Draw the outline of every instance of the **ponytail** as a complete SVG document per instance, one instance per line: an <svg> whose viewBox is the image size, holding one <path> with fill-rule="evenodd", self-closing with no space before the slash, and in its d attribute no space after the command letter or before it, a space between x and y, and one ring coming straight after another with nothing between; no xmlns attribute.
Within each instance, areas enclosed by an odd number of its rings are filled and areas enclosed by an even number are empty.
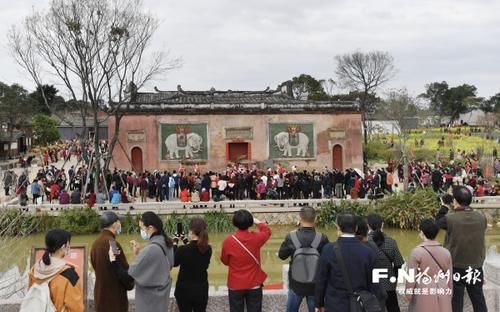
<svg viewBox="0 0 500 312"><path fill-rule="evenodd" d="M189 229L193 232L192 233L198 236L197 245L198 249L201 253L205 253L208 249L209 245L208 244L209 240L206 222L201 218L196 217L191 220Z"/></svg>
<svg viewBox="0 0 500 312"><path fill-rule="evenodd" d="M58 250L64 245L69 245L71 238L71 234L64 230L59 229L55 229L47 232L45 239L45 243L46 247L43 255L42 260L45 265L51 265L50 254L54 253Z"/></svg>
<svg viewBox="0 0 500 312"><path fill-rule="evenodd" d="M42 260L44 264L48 266L49 265L51 264L50 255L49 251L46 249L43 255Z"/></svg>
<svg viewBox="0 0 500 312"><path fill-rule="evenodd" d="M383 234L382 229L383 220L381 216L377 214L371 214L367 216L367 222L372 231L372 236L373 240L378 247L380 247L384 244L385 240L385 238Z"/></svg>
<svg viewBox="0 0 500 312"><path fill-rule="evenodd" d="M384 244L385 240L385 238L382 231L379 229L374 231L373 232L373 240L378 247L380 247Z"/></svg>

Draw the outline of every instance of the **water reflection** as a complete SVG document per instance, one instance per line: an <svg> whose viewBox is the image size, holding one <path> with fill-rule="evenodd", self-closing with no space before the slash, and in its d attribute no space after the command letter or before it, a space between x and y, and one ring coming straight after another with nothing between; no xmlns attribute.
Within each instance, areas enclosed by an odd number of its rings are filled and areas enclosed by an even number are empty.
<svg viewBox="0 0 500 312"><path fill-rule="evenodd" d="M296 227L290 226L272 226L273 233L270 240L264 247L262 251L262 260L264 271L269 275L267 284L280 283L282 279L282 265L288 262L280 260L277 256L277 252L286 234ZM38 234L27 238L19 239L15 242L16 247L14 252L5 252L0 255L0 272L3 272L14 265L20 267L22 272L26 266L27 258L31 250L32 246L43 246L44 242L44 234ZM217 234L210 234L210 243L214 251L211 263L209 269L209 280L210 284L216 286L225 284L227 275L227 268L221 264L219 257L220 255L221 243L228 233L219 233ZM394 229L386 229L386 233L394 238L397 242L403 256L407 260L410 253L413 248L420 243L417 231ZM132 252L129 242L132 238L140 241L140 235L119 235L118 240L122 246L129 262L133 261ZM500 246L500 228L490 228L487 232L486 243L487 247L494 245ZM92 243L97 235L81 235L72 238L72 245L87 244L89 254ZM336 229L321 229L321 231L327 235L331 241L336 239ZM441 231L438 237L439 241L443 242L445 232ZM174 269L172 275L175 280L178 269ZM147 244L144 240L141 244Z"/></svg>

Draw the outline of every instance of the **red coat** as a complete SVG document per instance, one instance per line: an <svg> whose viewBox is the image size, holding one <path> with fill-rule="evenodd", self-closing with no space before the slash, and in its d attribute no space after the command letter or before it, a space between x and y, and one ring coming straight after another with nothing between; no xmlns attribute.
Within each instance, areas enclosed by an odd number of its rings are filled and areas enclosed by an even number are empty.
<svg viewBox="0 0 500 312"><path fill-rule="evenodd" d="M200 195L200 201L204 202L208 202L210 200L210 196L209 192L205 190L206 191L202 191Z"/></svg>
<svg viewBox="0 0 500 312"><path fill-rule="evenodd" d="M228 236L223 242L221 254L221 261L229 267L227 282L228 289L237 290L249 289L261 286L267 277L267 275L248 253L236 241L232 236ZM237 230L235 235L240 241L257 259L261 264L260 249L267 241L271 235L271 229L265 223L257 224L259 231L257 232L245 230Z"/></svg>
<svg viewBox="0 0 500 312"><path fill-rule="evenodd" d="M185 188L187 189L183 189L180 194L180 201L183 202L190 202L190 193L189 189Z"/></svg>

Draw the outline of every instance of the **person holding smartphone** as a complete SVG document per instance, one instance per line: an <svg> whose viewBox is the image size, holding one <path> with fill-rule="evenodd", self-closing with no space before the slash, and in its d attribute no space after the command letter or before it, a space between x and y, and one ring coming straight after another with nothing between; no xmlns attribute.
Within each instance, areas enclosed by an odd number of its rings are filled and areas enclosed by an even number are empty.
<svg viewBox="0 0 500 312"><path fill-rule="evenodd" d="M136 311L145 312L168 312L170 300L169 296L171 287L171 282L170 271L174 264L173 243L172 239L165 234L163 227L163 223L159 216L153 212L148 211L142 214L139 223L142 239L149 242L144 248L141 248L138 242L134 240L130 241L133 252L136 257L133 262L127 270L117 263L117 258L114 254L112 245L109 249L109 261L113 263L113 267L124 275L126 274L135 281L135 303Z"/></svg>
<svg viewBox="0 0 500 312"><path fill-rule="evenodd" d="M208 299L208 290L209 288L207 272L212 254L212 248L208 243L209 239L208 235L206 222L201 218L196 217L191 220L188 234L189 238L184 240L184 235L182 227L182 223L178 224L176 236L173 238L175 257L174 255L174 266L180 266L179 274L177 280L175 291L175 297L180 312L202 312L206 311ZM183 240L186 245L177 247L179 240Z"/></svg>
<svg viewBox="0 0 500 312"><path fill-rule="evenodd" d="M233 218L233 224L237 229L233 235L230 235L223 241L221 255L221 262L228 267L228 273L227 284L229 295L230 312L241 312L245 311L245 305L247 312L258 312L262 311L262 290L263 284L267 277L261 266L261 249L271 236L271 230L266 223L254 218L251 213L247 210L242 209L235 212ZM258 231L248 231L254 224L258 227Z"/></svg>
<svg viewBox="0 0 500 312"><path fill-rule="evenodd" d="M96 276L94 291L95 312L124 312L128 311L128 304L127 291L133 289L134 285L134 281L127 274L123 274L122 271L115 269L118 265L126 270L130 267L120 244L116 241L116 237L121 233L121 226L120 217L115 213L111 211L105 211L100 217L101 233L92 245L91 254L91 263ZM110 263L108 254L111 247L115 258L115 263Z"/></svg>

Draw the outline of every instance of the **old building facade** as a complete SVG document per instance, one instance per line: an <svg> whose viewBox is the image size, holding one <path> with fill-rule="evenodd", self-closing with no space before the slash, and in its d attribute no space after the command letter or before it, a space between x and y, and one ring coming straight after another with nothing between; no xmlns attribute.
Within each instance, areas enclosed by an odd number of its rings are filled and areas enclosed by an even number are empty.
<svg viewBox="0 0 500 312"><path fill-rule="evenodd" d="M294 98L285 90L243 91L185 91L179 86L177 91L158 91L150 93L135 92L131 93L131 101L123 107L124 114L120 122L118 142L112 154L113 160L110 164L138 172L146 170L176 170L182 164L190 171L196 165L201 171L210 170L223 171L228 164L237 163L265 168L280 164L284 166L296 165L298 169L347 168L362 168L362 146L361 117L358 104L354 102L336 102L299 100ZM108 130L110 141L115 131L115 119L109 119Z"/></svg>

